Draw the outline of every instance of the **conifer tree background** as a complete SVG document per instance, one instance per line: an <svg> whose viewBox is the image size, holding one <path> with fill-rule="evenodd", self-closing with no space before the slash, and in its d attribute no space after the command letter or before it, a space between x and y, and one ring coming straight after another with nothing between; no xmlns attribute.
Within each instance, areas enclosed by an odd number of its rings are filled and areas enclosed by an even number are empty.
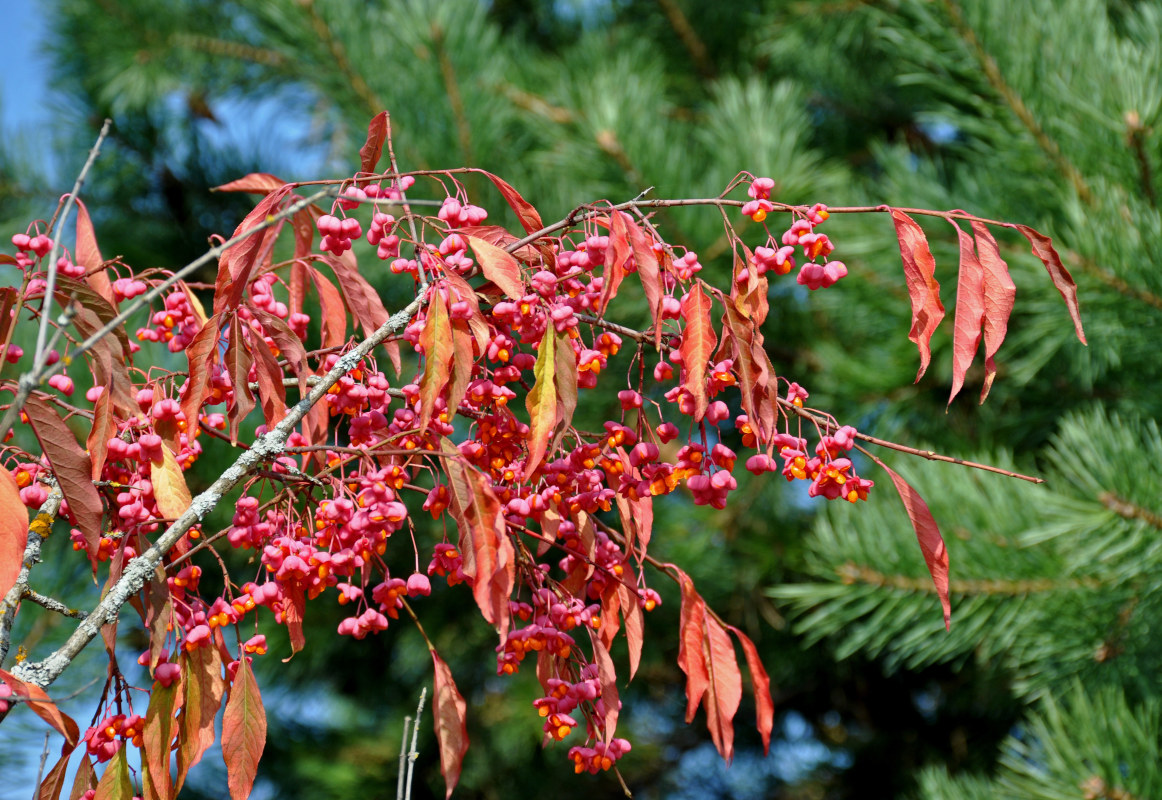
<svg viewBox="0 0 1162 800"><path fill-rule="evenodd" d="M52 95L69 152L81 160L101 119L114 118L114 135L88 186L102 244L132 263L174 263L201 252L209 233L233 230L247 201L207 190L252 170L272 172L287 180L351 172L370 116L388 108L403 169L474 165L503 176L551 218L583 200L716 195L740 169L775 178L780 201L967 209L982 216L1028 223L1051 235L1078 283L1089 348L1078 345L1060 299L1019 235L999 239L1021 296L988 403L978 408L979 371L949 408L950 329L936 333L933 369L917 384L899 256L888 218L832 219L829 231L852 274L837 291L816 294L776 281L766 333L773 363L843 421L878 436L1045 476L1041 487L941 464L890 460L927 498L950 543L954 624L947 634L908 520L887 491L856 509L823 509L787 487L756 481L724 512L682 507L658 519L657 548L673 560L695 556L706 598L748 625L778 686L782 737L767 763L752 740L729 772L709 764L699 730L682 726L674 660L649 647L625 723L636 733L626 778L638 796L1020 798L1146 798L1162 796L1162 641L1162 437L1155 423L1162 411L1162 214L1162 5L1154 0L820 0L742 0L729 6L685 0L414 0L394 2L59 0L51 4ZM389 796L394 789L399 723L415 702L427 653L406 630L347 644L322 635L273 679L286 682L260 778L278 797ZM532 796L551 778L560 797L591 793L591 782L563 780L558 752L542 753L536 728L511 718L498 693L527 691L465 661L474 748L465 764L461 797ZM729 246L712 216L671 209L654 222L721 277L730 267ZM17 220L59 195L0 144L0 220ZM947 300L956 281L955 235L926 223ZM653 630L674 629L678 598L668 595ZM389 308L412 288L386 279L380 284ZM418 774L440 786L430 741ZM499 215L486 185L467 183ZM487 633L462 625L464 641ZM308 620L331 632L334 620Z"/></svg>

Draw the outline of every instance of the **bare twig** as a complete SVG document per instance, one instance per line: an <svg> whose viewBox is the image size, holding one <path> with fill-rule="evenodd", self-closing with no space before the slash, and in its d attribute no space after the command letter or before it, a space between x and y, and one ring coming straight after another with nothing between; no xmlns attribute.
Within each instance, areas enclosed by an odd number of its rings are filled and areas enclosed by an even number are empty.
<svg viewBox="0 0 1162 800"><path fill-rule="evenodd" d="M11 634L18 604L28 589L29 572L33 565L40 562L41 547L51 530L52 525L63 501L63 495L58 484L54 485L36 517L30 525L21 568L16 581L0 603L0 666L4 661L11 645Z"/></svg>
<svg viewBox="0 0 1162 800"><path fill-rule="evenodd" d="M422 688L419 702L416 710L415 723L412 728L412 734L411 743L408 754L408 761L407 774L405 788L404 800L411 800L411 791L413 779L414 765L419 754L417 750L419 722L425 705L427 686Z"/></svg>
<svg viewBox="0 0 1162 800"><path fill-rule="evenodd" d="M33 796L33 800L37 800L40 795L40 787L49 750L49 746L50 734L46 731L44 739L44 743L41 754L39 764L37 777L34 785L36 789Z"/></svg>

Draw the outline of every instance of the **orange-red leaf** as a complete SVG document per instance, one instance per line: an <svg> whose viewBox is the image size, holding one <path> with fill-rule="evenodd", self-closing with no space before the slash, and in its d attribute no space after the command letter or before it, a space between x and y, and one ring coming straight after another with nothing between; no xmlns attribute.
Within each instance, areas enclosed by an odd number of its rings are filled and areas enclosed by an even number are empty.
<svg viewBox="0 0 1162 800"><path fill-rule="evenodd" d="M502 179L488 172L484 172L504 197L517 216L527 233L535 233L544 227L540 216L536 209L523 198L512 186Z"/></svg>
<svg viewBox="0 0 1162 800"><path fill-rule="evenodd" d="M241 192L267 194L284 186L285 182L272 174L264 173L251 173L243 177L222 185L214 187L213 191L224 192Z"/></svg>
<svg viewBox="0 0 1162 800"><path fill-rule="evenodd" d="M214 719L221 705L226 682L222 674L221 654L213 644L194 648L182 655L182 670L184 695L181 716L178 722L177 778L175 784L175 794L179 793L189 769L198 763L205 752L215 741Z"/></svg>
<svg viewBox="0 0 1162 800"><path fill-rule="evenodd" d="M610 653L599 637L592 637L592 644L594 659L598 669L598 677L601 688L601 698L604 709L603 728L603 741L610 742L614 737L618 719L620 703L618 694L616 672Z"/></svg>
<svg viewBox="0 0 1162 800"><path fill-rule="evenodd" d="M741 676L732 642L725 629L714 617L707 613L703 617L704 631L702 646L702 654L706 661L708 681L703 705L707 716L707 724L713 742L728 766L733 759L733 718L740 704L742 695Z"/></svg>
<svg viewBox="0 0 1162 800"><path fill-rule="evenodd" d="M629 238L628 227L634 227L632 220L621 212L613 211L609 223L609 244L605 251L604 282L601 298L597 310L599 314L604 312L617 293L619 287L628 273L627 264L633 253Z"/></svg>
<svg viewBox="0 0 1162 800"><path fill-rule="evenodd" d="M97 785L97 781L94 769L90 758L87 753L83 753L77 771L72 788L70 792L69 800L80 800L87 791L91 789L95 789Z"/></svg>
<svg viewBox="0 0 1162 800"><path fill-rule="evenodd" d="M759 442L768 442L775 431L776 423L775 401L776 393L774 387L776 380L768 367L769 361L763 346L763 337L752 320L745 317L737 305L738 299L732 298L724 302L725 308L723 319L723 340L729 336L732 346L730 354L734 361L734 370L738 377L742 408L746 413Z"/></svg>
<svg viewBox="0 0 1162 800"><path fill-rule="evenodd" d="M223 715L222 730L222 752L228 775L228 784L232 800L244 800L250 795L257 772L257 767L266 743L267 722L261 696L251 668L244 656L240 661Z"/></svg>
<svg viewBox="0 0 1162 800"><path fill-rule="evenodd" d="M59 416L55 409L34 393L29 397L24 409L43 451L48 458L70 511L84 536L90 557L96 554L101 532L103 505L99 494L92 481L92 463L90 457L80 447L74 434Z"/></svg>
<svg viewBox="0 0 1162 800"><path fill-rule="evenodd" d="M113 417L112 398L112 386L107 384L94 405L94 414L92 426L86 440L86 448L90 455L91 471L90 475L94 481L99 480L107 459L108 441L117 434L116 425Z"/></svg>
<svg viewBox="0 0 1162 800"><path fill-rule="evenodd" d="M20 498L17 483L8 470L0 464L0 598L4 597L16 581L22 568L28 533L28 512Z"/></svg>
<svg viewBox="0 0 1162 800"><path fill-rule="evenodd" d="M129 775L126 753L127 746L123 744L106 765L105 770L97 786L93 800L132 800L136 793Z"/></svg>
<svg viewBox="0 0 1162 800"><path fill-rule="evenodd" d="M618 583L621 609L624 621L629 657L629 679L632 680L639 666L644 638L644 625L643 612L636 592L624 584Z"/></svg>
<svg viewBox="0 0 1162 800"><path fill-rule="evenodd" d="M515 258L504 250L483 239L467 235L467 240L473 251L485 277L494 283L512 299L519 301L526 293L519 264Z"/></svg>
<svg viewBox="0 0 1162 800"><path fill-rule="evenodd" d="M37 685L20 680L8 672L0 669L0 679L10 687L15 695L21 697L29 708L43 720L64 736L67 746L71 747L76 745L79 739L79 730L75 721L61 711L47 693Z"/></svg>
<svg viewBox="0 0 1162 800"><path fill-rule="evenodd" d="M332 269L338 281L343 299L355 320L360 324L366 334L370 336L377 329L386 322L389 316L378 293L359 272L354 254L350 250L337 257L323 255L323 259Z"/></svg>
<svg viewBox="0 0 1162 800"><path fill-rule="evenodd" d="M238 306L242 301L245 289L251 278L259 255L264 252L265 246L272 235L272 228L267 228L251 235L227 249L221 256L215 286L215 299L214 310L216 314ZM284 186L267 194L237 227L231 238L254 228L265 221L289 193L290 187Z"/></svg>
<svg viewBox="0 0 1162 800"><path fill-rule="evenodd" d="M450 321L444 293L435 290L430 296L425 324L420 337L420 343L423 348L426 363L420 383L420 400L421 406L419 428L421 432L426 431L429 423L435 412L435 404L449 382L455 354L455 350ZM449 416L455 410L449 409Z"/></svg>
<svg viewBox="0 0 1162 800"><path fill-rule="evenodd" d="M256 362L256 375L258 386L258 398L267 426L272 428L286 416L286 390L283 384L283 373L274 354L263 337L255 335L252 339L252 352Z"/></svg>
<svg viewBox="0 0 1162 800"><path fill-rule="evenodd" d="M232 442L236 442L242 423L253 409L255 405L254 395L249 386L249 374L253 361L250 347L244 337L242 320L235 314L231 319L229 340L224 356L225 365L231 382L233 402L228 408L228 416L231 422L230 429Z"/></svg>
<svg viewBox="0 0 1162 800"><path fill-rule="evenodd" d="M451 320L453 353L450 379L447 386L446 402L449 418L455 413L466 392L467 387L472 378L472 373L475 362L473 351L473 336L466 321L462 319Z"/></svg>
<svg viewBox="0 0 1162 800"><path fill-rule="evenodd" d="M687 574L678 569L681 591L680 630L678 665L687 676L686 695L687 699L686 722L692 721L699 705L707 689L710 679L702 649L706 611L705 602L695 590L693 583Z"/></svg>
<svg viewBox="0 0 1162 800"><path fill-rule="evenodd" d="M933 580L942 608L946 629L950 629L949 564L948 552L936 522L926 503L916 490L878 458L872 456L873 460L887 472L899 494L916 534L927 567Z"/></svg>
<svg viewBox="0 0 1162 800"><path fill-rule="evenodd" d="M149 787L157 800L171 800L174 796L171 772L171 748L175 732L175 715L182 699L180 676L168 688L155 681L151 691L149 704L142 733L143 760L147 769Z"/></svg>
<svg viewBox="0 0 1162 800"><path fill-rule="evenodd" d="M1013 226L1024 235L1031 244L1033 254L1043 262L1055 286L1063 297L1075 326L1076 335L1083 344L1087 344L1081 321L1077 293L1077 286L1069 272L1061 261L1060 257L1052 244L1052 239L1024 225Z"/></svg>
<svg viewBox="0 0 1162 800"><path fill-rule="evenodd" d="M160 462L150 461L150 479L153 486L154 498L160 512L166 519L176 519L186 512L190 505L192 496L182 471L169 447L163 443L161 446L162 458Z"/></svg>
<svg viewBox="0 0 1162 800"><path fill-rule="evenodd" d="M365 173L373 173L381 156L387 133L387 111L381 111L370 120L366 142L359 151L361 162L361 171Z"/></svg>
<svg viewBox="0 0 1162 800"><path fill-rule="evenodd" d="M896 229L906 281L912 308L912 326L908 338L917 345L921 359L921 365L916 378L917 383L926 371L931 359L930 339L944 315L944 308L939 295L939 285L934 276L935 263L923 230L914 220L902 211L892 209L891 213Z"/></svg>
<svg viewBox="0 0 1162 800"><path fill-rule="evenodd" d="M983 317L983 335L985 354L985 376L980 399L981 404L985 401L997 372L995 357L1007 333L1007 326L1015 301L1016 287L1012 280L1007 263L1001 258L996 241L985 224L974 221L972 225L974 231L979 259L984 272L983 285L984 312Z"/></svg>
<svg viewBox="0 0 1162 800"><path fill-rule="evenodd" d="M441 769L446 785L446 798L450 798L459 779L464 756L468 749L469 741L466 729L466 703L456 686L450 670L433 648L431 652L434 666L434 724L440 755Z"/></svg>
<svg viewBox="0 0 1162 800"><path fill-rule="evenodd" d="M324 349L340 346L346 337L346 323L347 319L342 296L332 283L317 270L311 267L309 273L314 284L320 301L322 346Z"/></svg>
<svg viewBox="0 0 1162 800"><path fill-rule="evenodd" d="M66 747L55 765L45 777L40 786L37 793L37 800L58 800L63 789L69 761L75 748Z"/></svg>
<svg viewBox="0 0 1162 800"><path fill-rule="evenodd" d="M538 355L534 367L534 384L526 397L526 407L529 413L530 423L528 438L528 455L526 459L524 473L526 477L532 476L547 451L558 417L556 377L556 350L559 346L572 348L565 342L559 342L555 329L549 325L538 347Z"/></svg>
<svg viewBox="0 0 1162 800"><path fill-rule="evenodd" d="M76 200L77 208L76 231L76 244L73 255L77 265L82 266L90 273L83 279L111 305L116 305L111 283L105 271L100 268L104 261L99 249L91 219L86 207L79 196Z"/></svg>
<svg viewBox="0 0 1162 800"><path fill-rule="evenodd" d="M729 625L729 630L735 634L743 648L748 668L750 672L756 708L757 727L764 745L764 755L769 754L770 739L773 728L774 706L770 688L769 676L759 657L757 649L752 640L737 628Z"/></svg>
<svg viewBox="0 0 1162 800"><path fill-rule="evenodd" d="M973 240L954 220L948 219L958 233L960 261L956 305L954 316L952 386L949 401L949 406L962 387L965 375L973 360L980 341L985 310L984 287L984 270L975 252Z"/></svg>
<svg viewBox="0 0 1162 800"><path fill-rule="evenodd" d="M629 217L622 212L616 211L612 214L625 217L625 228L631 247L632 253L654 325L656 339L660 334L660 321L658 314L663 292L658 256L654 250L649 236Z"/></svg>
<svg viewBox="0 0 1162 800"><path fill-rule="evenodd" d="M686 377L683 386L695 399L694 422L700 422L708 407L708 397L706 385L706 372L709 359L714 351L717 340L711 321L711 300L702 290L701 282L697 282L683 299L681 305L681 314L686 323L680 347Z"/></svg>

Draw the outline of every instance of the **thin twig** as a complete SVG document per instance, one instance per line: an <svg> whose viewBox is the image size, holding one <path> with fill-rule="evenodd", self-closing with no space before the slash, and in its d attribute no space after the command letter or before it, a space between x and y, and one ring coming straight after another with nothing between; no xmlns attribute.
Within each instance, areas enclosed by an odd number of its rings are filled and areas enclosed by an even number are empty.
<svg viewBox="0 0 1162 800"><path fill-rule="evenodd" d="M412 737L408 757L407 777L406 779L404 800L411 800L411 791L413 780L414 765L418 755L418 748L417 750L419 722L425 705L427 687L423 686L416 712L415 723L412 728Z"/></svg>
<svg viewBox="0 0 1162 800"><path fill-rule="evenodd" d="M407 745L408 741L410 724L413 719L409 716L404 716L403 729L400 746L399 759L399 766L397 778L397 783L396 800L404 800L404 787L408 748Z"/></svg>
<svg viewBox="0 0 1162 800"><path fill-rule="evenodd" d="M46 732L44 738L44 743L40 758L38 772L35 784L36 790L34 791L33 800L37 800L40 795L40 787L49 750L50 733Z"/></svg>

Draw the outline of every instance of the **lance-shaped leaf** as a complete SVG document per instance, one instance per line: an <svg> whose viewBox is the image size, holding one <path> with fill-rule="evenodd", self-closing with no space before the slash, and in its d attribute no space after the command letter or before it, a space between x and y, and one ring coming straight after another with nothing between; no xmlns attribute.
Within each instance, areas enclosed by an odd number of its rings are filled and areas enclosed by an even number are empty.
<svg viewBox="0 0 1162 800"><path fill-rule="evenodd" d="M105 271L101 267L104 261L98 246L94 228L89 214L83 201L78 196L76 200L77 208L75 249L73 254L76 264L85 268L88 273L83 280L112 305L116 305L111 283Z"/></svg>
<svg viewBox="0 0 1162 800"><path fill-rule="evenodd" d="M704 633L702 643L702 655L705 659L708 679L703 706L707 716L707 724L713 742L728 766L733 759L733 718L740 704L742 695L741 676L732 642L724 627L707 612L703 618Z"/></svg>
<svg viewBox="0 0 1162 800"><path fill-rule="evenodd" d="M91 479L92 465L90 457L80 447L73 433L58 415L55 409L34 393L29 397L24 409L43 451L48 458L70 511L84 537L90 557L95 557L102 531L101 527L103 508L100 496Z"/></svg>
<svg viewBox="0 0 1162 800"><path fill-rule="evenodd" d="M743 648L748 668L751 675L752 687L756 705L757 727L764 745L764 755L768 755L771 735L773 728L774 706L770 688L769 676L759 657L757 649L752 640L736 627L728 626L730 631L735 634Z"/></svg>
<svg viewBox="0 0 1162 800"><path fill-rule="evenodd" d="M700 280L684 297L681 304L681 314L686 323L681 342L680 349L686 376L682 387L693 396L695 403L694 422L701 422L708 406L708 397L706 385L706 372L709 359L714 351L717 340L711 321L711 299L703 292Z"/></svg>
<svg viewBox="0 0 1162 800"><path fill-rule="evenodd" d="M231 382L233 402L228 408L228 414L231 424L231 441L236 444L242 423L256 405L253 393L249 386L249 374L253 361L251 350L243 332L243 324L238 316L234 314L230 324L230 336L224 356L225 366Z"/></svg>
<svg viewBox="0 0 1162 800"><path fill-rule="evenodd" d="M75 746L79 740L79 730L75 721L61 711L43 689L34 684L23 681L4 670L0 669L0 680L7 684L14 694L24 699L24 703L38 716L50 725L65 738L67 746Z"/></svg>
<svg viewBox="0 0 1162 800"><path fill-rule="evenodd" d="M910 216L893 208L891 212L897 233L905 277L912 308L912 326L908 338L917 345L922 362L916 378L917 383L926 371L931 359L930 339L944 315L944 308L939 295L939 285L934 276L935 263L923 230Z"/></svg>
<svg viewBox="0 0 1162 800"><path fill-rule="evenodd" d="M198 424L198 414L208 393L211 372L217 360L221 317L214 314L198 332L184 351L188 362L188 377L181 400L181 408L191 434Z"/></svg>
<svg viewBox="0 0 1162 800"><path fill-rule="evenodd" d="M473 351L473 337L465 320L457 319L451 321L453 345L453 355L450 379L447 386L446 401L449 418L455 413L466 392L467 387L472 379L472 372L475 362Z"/></svg>
<svg viewBox="0 0 1162 800"><path fill-rule="evenodd" d="M215 314L237 307L242 301L246 287L252 277L259 256L272 236L272 228L267 228L249 236L231 247L222 254L215 284ZM267 194L237 227L231 238L254 228L265 220L289 194L290 186L284 186Z"/></svg>
<svg viewBox="0 0 1162 800"><path fill-rule="evenodd" d="M710 679L702 649L706 609L705 602L695 590L693 583L687 574L678 569L681 592L680 629L678 664L687 677L686 694L687 699L686 722L691 722L706 691Z"/></svg>
<svg viewBox="0 0 1162 800"><path fill-rule="evenodd" d="M556 387L557 419L554 435L547 452L553 452L570 426L578 403L577 364L577 355L565 334L555 334L558 338L555 350L554 382Z"/></svg>
<svg viewBox="0 0 1162 800"><path fill-rule="evenodd" d="M359 153L361 161L361 171L365 173L373 173L381 156L387 133L387 121L388 115L386 111L381 111L372 118L369 123L367 138Z"/></svg>
<svg viewBox="0 0 1162 800"><path fill-rule="evenodd" d="M332 283L317 270L312 267L307 269L317 292L320 304L322 347L326 349L336 347L342 344L346 335L346 325L347 317L344 307L342 296Z"/></svg>
<svg viewBox="0 0 1162 800"><path fill-rule="evenodd" d="M222 670L221 656L216 646L210 645L195 648L183 654L181 663L184 695L181 715L178 721L177 777L175 783L175 794L179 793L189 769L199 762L205 752L215 741L214 719L222 703L225 686Z"/></svg>
<svg viewBox="0 0 1162 800"><path fill-rule="evenodd" d="M175 715L182 703L181 675L168 688L155 681L150 694L150 700L142 733L143 760L147 769L147 783L153 797L159 800L169 800L175 796L171 772L171 748L175 732Z"/></svg>
<svg viewBox="0 0 1162 800"><path fill-rule="evenodd" d="M602 733L604 741L609 742L614 738L618 719L620 702L618 696L616 671L608 649L602 642L599 637L591 637L594 659L598 669L598 677L601 689L601 699L604 712Z"/></svg>
<svg viewBox="0 0 1162 800"><path fill-rule="evenodd" d="M369 336L387 321L389 316L378 293L358 271L357 263L352 251L347 251L338 257L323 255L323 259L332 269L338 281L343 299L354 318Z"/></svg>
<svg viewBox="0 0 1162 800"><path fill-rule="evenodd" d="M766 442L775 431L776 421L774 379L765 350L762 337L753 321L745 317L737 305L737 299L732 298L724 302L725 310L723 317L723 341L729 337L732 346L730 354L734 361L734 370L738 378L742 406L760 442Z"/></svg>
<svg viewBox="0 0 1162 800"><path fill-rule="evenodd" d="M534 367L534 385L525 398L530 420L530 428L528 438L528 455L526 459L524 473L526 477L531 477L535 472L547 450L558 416L556 380L556 349L567 344L560 342L554 328L550 325L546 330L538 348L538 355Z"/></svg>
<svg viewBox="0 0 1162 800"><path fill-rule="evenodd" d="M213 188L214 192L241 192L263 194L267 194L284 186L286 182L270 173L251 173L243 177L222 185Z"/></svg>
<svg viewBox="0 0 1162 800"><path fill-rule="evenodd" d="M980 341L985 310L984 287L985 274L981 263L976 254L973 239L954 220L948 219L958 233L960 260L956 306L954 316L952 386L949 401L949 406L962 387L965 375L973 360Z"/></svg>
<svg viewBox="0 0 1162 800"><path fill-rule="evenodd" d="M85 752L81 758L70 794L69 800L81 800L84 794L91 789L95 791L97 784L97 778L90 758Z"/></svg>
<svg viewBox="0 0 1162 800"><path fill-rule="evenodd" d="M18 292L17 288L12 286L0 287L0 341L6 341L15 318L12 311L15 304ZM15 265L15 260L11 262ZM11 257L4 256L6 259Z"/></svg>
<svg viewBox="0 0 1162 800"><path fill-rule="evenodd" d="M735 275L741 274L741 270L746 270L747 278L745 284L741 284L736 280L732 282L731 296L740 312L749 319L753 319L756 325L761 326L769 312L769 282L766 276L758 273L752 251L742 244L743 258L739 258L736 253L734 269Z"/></svg>
<svg viewBox="0 0 1162 800"><path fill-rule="evenodd" d="M1071 275L1062 262L1059 255L1052 244L1052 239L1025 225L1014 226L1030 242L1033 254L1039 258L1047 269L1052 281L1064 300L1074 324L1077 337L1083 344L1087 344L1081 321L1076 284Z"/></svg>
<svg viewBox="0 0 1162 800"><path fill-rule="evenodd" d="M292 372L299 380L300 393L304 396L309 392L305 380L308 373L305 348L302 341L281 318L248 303L249 310L260 322L266 335L271 338L278 350L278 355L285 359Z"/></svg>
<svg viewBox="0 0 1162 800"><path fill-rule="evenodd" d="M259 336L252 336L252 353L255 359L256 373L258 388L258 399L266 424L272 428L286 416L286 391L283 382L283 372L265 339Z"/></svg>
<svg viewBox="0 0 1162 800"><path fill-rule="evenodd" d="M623 617L629 657L629 679L632 680L636 673L640 662L644 637L644 622L642 608L636 591L622 583L618 583L618 589L621 609Z"/></svg>
<svg viewBox="0 0 1162 800"><path fill-rule="evenodd" d="M182 471L169 447L163 443L161 447L162 457L161 461L150 461L150 479L153 486L154 498L160 512L166 519L176 519L187 511L191 503L192 496Z"/></svg>
<svg viewBox="0 0 1162 800"><path fill-rule="evenodd" d="M915 532L927 567L933 580L942 608L946 629L950 629L949 560L947 549L936 522L926 503L916 490L878 458L872 456L872 460L887 472L900 496Z"/></svg>
<svg viewBox="0 0 1162 800"><path fill-rule="evenodd" d="M28 517L27 510L20 498L19 489L15 480L9 471L0 464L0 598L4 597L16 581L22 568L28 533Z"/></svg>
<svg viewBox="0 0 1162 800"><path fill-rule="evenodd" d="M600 625L598 629L598 638L606 649L610 648L615 637L620 628L621 595L618 590L620 582L611 580L606 583L600 599Z"/></svg>
<svg viewBox="0 0 1162 800"><path fill-rule="evenodd" d="M611 213L615 217L622 217L625 229L631 248L633 258L637 267L637 273L641 281L649 310L654 323L655 341L660 337L661 320L658 315L663 293L658 256L652 246L651 239L633 219L621 211L615 211Z"/></svg>
<svg viewBox="0 0 1162 800"><path fill-rule="evenodd" d="M619 287L628 273L627 264L633 253L629 238L628 227L634 227L627 215L614 211L609 222L609 244L605 251L604 280L601 298L597 310L599 314L603 314L607 308L609 303L616 295Z"/></svg>
<svg viewBox="0 0 1162 800"><path fill-rule="evenodd" d="M93 800L132 800L136 793L129 775L126 753L127 747L123 744L109 761L97 786Z"/></svg>
<svg viewBox="0 0 1162 800"><path fill-rule="evenodd" d="M75 303L74 308L78 312L74 318L74 323L81 334L87 338L113 320L118 314L116 307L90 284L62 274L58 275L55 296L62 307L68 306L70 300ZM111 352L117 353L122 362L116 374L129 382L126 366L130 351L130 342L124 325L115 328L107 338Z"/></svg>
<svg viewBox="0 0 1162 800"><path fill-rule="evenodd" d="M435 404L449 382L455 353L455 346L444 293L437 290L431 293L425 324L420 337L420 343L424 350L425 362L424 374L421 378L419 395L421 404L419 427L421 432L425 432L435 411ZM449 419L456 409L449 408Z"/></svg>
<svg viewBox="0 0 1162 800"><path fill-rule="evenodd" d="M487 476L464 462L459 450L448 439L442 439L441 446L450 495L450 508L459 528L459 547L463 560L463 570L472 580L473 595L485 619L496 627L503 641L507 634L509 623L509 600L515 579L515 551L507 535L502 506Z"/></svg>
<svg viewBox="0 0 1162 800"><path fill-rule="evenodd" d="M519 220L527 233L534 233L540 231L544 226L537 210L521 196L519 192L504 180L488 172L483 172L500 192L517 215Z"/></svg>
<svg viewBox="0 0 1162 800"><path fill-rule="evenodd" d="M446 798L450 798L459 779L464 756L468 749L469 741L466 729L466 703L456 686L449 668L432 648L431 652L434 666L434 724L440 755L441 769L446 785Z"/></svg>
<svg viewBox="0 0 1162 800"><path fill-rule="evenodd" d="M93 481L99 480L107 459L108 443L117 433L116 423L113 416L112 389L110 385L105 385L94 406L93 422L86 440L86 448L90 455L91 470L90 475Z"/></svg>
<svg viewBox="0 0 1162 800"><path fill-rule="evenodd" d="M974 221L972 225L974 232L979 259L984 273L983 284L984 309L983 314L983 335L985 354L985 376L980 399L981 404L985 401L997 372L995 357L1007 333L1007 326L1015 301L1016 287L1010 275L1007 263L1001 258L996 241L985 224Z"/></svg>
<svg viewBox="0 0 1162 800"><path fill-rule="evenodd" d="M251 668L244 656L239 662L238 668L224 712L222 726L222 752L228 775L228 784L232 800L246 800L252 790L259 762L266 743L267 722L261 696Z"/></svg>
<svg viewBox="0 0 1162 800"><path fill-rule="evenodd" d="M66 746L58 761L45 777L37 791L36 800L58 800L63 789L69 762L75 748Z"/></svg>
<svg viewBox="0 0 1162 800"><path fill-rule="evenodd" d="M305 597L302 585L297 583L285 589L282 610L292 652L291 656L283 659L284 663L290 660L293 655L302 650L305 645L305 636L303 628L305 609Z"/></svg>
<svg viewBox="0 0 1162 800"><path fill-rule="evenodd" d="M518 301L525 295L525 289L519 264L515 258L504 250L483 239L467 235L467 240L473 251L485 277L494 283L512 299Z"/></svg>

